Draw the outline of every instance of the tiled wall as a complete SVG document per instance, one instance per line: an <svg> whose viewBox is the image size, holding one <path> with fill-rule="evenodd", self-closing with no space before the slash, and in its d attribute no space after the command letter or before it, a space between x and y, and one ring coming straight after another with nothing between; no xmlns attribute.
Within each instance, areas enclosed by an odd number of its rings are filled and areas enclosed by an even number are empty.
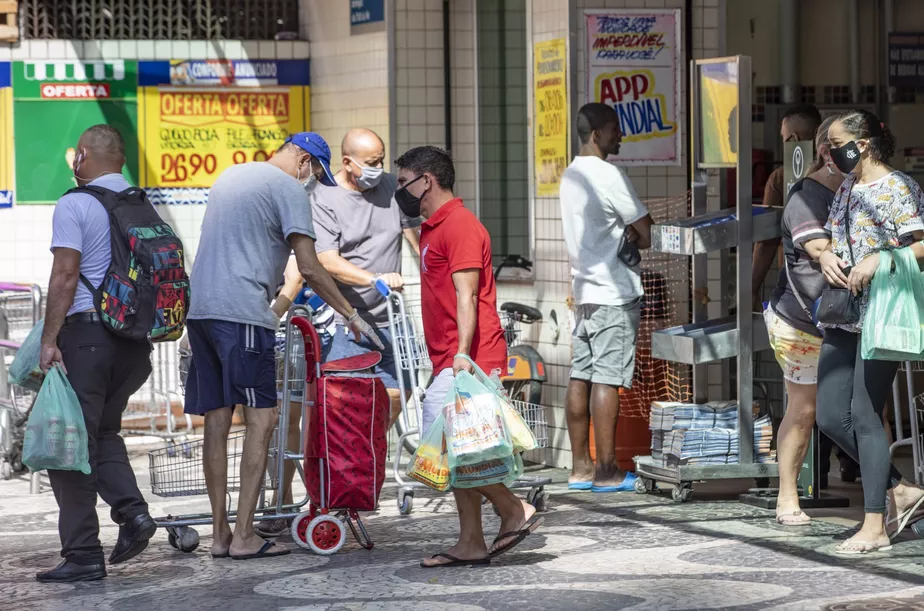
<svg viewBox="0 0 924 611"><path fill-rule="evenodd" d="M163 59L300 59L309 57L309 43L304 41L89 41L35 40L22 42L15 45L0 44L0 61L36 59L130 59L144 60ZM0 232L0 280L36 283L46 287L50 273L52 257L49 251L53 206L37 205L33 206L15 206L11 209L0 210L0 222L5 228L16 228ZM158 211L175 229L183 240L191 263L198 245L199 230L205 206L159 206ZM63 152L48 152L63 156Z"/></svg>
<svg viewBox="0 0 924 611"><path fill-rule="evenodd" d="M331 146L334 171L339 170L341 163L340 144L345 133L349 128L364 127L373 130L389 143L388 90L388 60L387 35L384 31L351 36L349 2L319 1L302 1L300 20L302 37L311 42L311 129L321 134ZM386 168L391 160L386 158Z"/></svg>

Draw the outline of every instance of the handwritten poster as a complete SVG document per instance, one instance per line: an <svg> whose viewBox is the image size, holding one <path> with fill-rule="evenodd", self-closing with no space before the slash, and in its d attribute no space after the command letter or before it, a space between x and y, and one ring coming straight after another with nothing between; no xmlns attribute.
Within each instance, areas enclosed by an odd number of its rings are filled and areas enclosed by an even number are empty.
<svg viewBox="0 0 924 611"><path fill-rule="evenodd" d="M568 163L568 142L567 138L568 114L566 78L567 61L565 39L562 38L534 44L534 88L535 110L534 132L536 191L537 196L557 195L561 176Z"/></svg>
<svg viewBox="0 0 924 611"><path fill-rule="evenodd" d="M303 60L198 60L194 61L144 62L139 63L139 145L143 162L140 169L140 181L154 203L205 203L207 190L224 170L234 164L268 159L291 133L307 130L309 113L308 62Z"/></svg>
<svg viewBox="0 0 924 611"><path fill-rule="evenodd" d="M623 165L679 165L681 161L681 110L680 106L681 86L680 9L652 10L627 10L617 11L585 11L587 35L587 101L609 104L618 112L623 138L619 156L610 160Z"/></svg>

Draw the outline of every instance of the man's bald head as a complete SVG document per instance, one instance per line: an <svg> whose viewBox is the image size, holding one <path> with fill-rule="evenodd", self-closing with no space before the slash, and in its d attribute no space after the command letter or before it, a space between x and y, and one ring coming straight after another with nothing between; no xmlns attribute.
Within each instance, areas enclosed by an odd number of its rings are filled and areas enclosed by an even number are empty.
<svg viewBox="0 0 924 611"><path fill-rule="evenodd" d="M342 153L344 157L353 157L362 162L362 157L376 156L377 155L384 157L384 144L382 140L374 131L363 128L356 128L348 131L344 137L341 146Z"/></svg>
<svg viewBox="0 0 924 611"><path fill-rule="evenodd" d="M342 141L341 148L343 166L336 176L338 184L346 188L359 191L365 191L377 185L383 173L385 150L383 141L374 131L363 128L356 128L347 132Z"/></svg>
<svg viewBox="0 0 924 611"><path fill-rule="evenodd" d="M83 133L78 141L73 167L75 177L79 185L85 185L103 175L113 173L121 173L122 167L125 163L125 143L120 133L110 125L101 124L90 127Z"/></svg>

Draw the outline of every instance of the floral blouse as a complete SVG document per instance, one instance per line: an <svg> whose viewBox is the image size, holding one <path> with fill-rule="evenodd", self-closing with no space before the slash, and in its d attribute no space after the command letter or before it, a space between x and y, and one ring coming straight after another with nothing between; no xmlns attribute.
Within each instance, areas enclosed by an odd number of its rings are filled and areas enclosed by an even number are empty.
<svg viewBox="0 0 924 611"><path fill-rule="evenodd" d="M924 193L916 181L902 172L894 171L888 175L876 181L865 184L856 184L856 176L850 174L838 189L831 208L826 229L831 233L833 252L853 267L877 251L908 246L914 242L911 233L924 230L922 219L924 212ZM862 330L862 322L868 304L869 294L868 288L859 296L860 322L855 325L826 325L857 333ZM849 235L844 216L849 204Z"/></svg>

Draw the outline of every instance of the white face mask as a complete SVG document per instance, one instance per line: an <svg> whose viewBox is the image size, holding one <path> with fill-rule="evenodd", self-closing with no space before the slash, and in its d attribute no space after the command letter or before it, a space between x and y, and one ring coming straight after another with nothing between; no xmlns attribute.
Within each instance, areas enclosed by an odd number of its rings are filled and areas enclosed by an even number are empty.
<svg viewBox="0 0 924 611"><path fill-rule="evenodd" d="M363 190L367 190L373 188L379 184L384 174L384 168L367 167L363 166L351 157L348 157L354 164L361 168L362 172L361 176L354 179L358 187Z"/></svg>
<svg viewBox="0 0 924 611"><path fill-rule="evenodd" d="M310 194L314 191L319 182L318 177L314 174L310 174L307 180L302 183L304 187L306 192Z"/></svg>

